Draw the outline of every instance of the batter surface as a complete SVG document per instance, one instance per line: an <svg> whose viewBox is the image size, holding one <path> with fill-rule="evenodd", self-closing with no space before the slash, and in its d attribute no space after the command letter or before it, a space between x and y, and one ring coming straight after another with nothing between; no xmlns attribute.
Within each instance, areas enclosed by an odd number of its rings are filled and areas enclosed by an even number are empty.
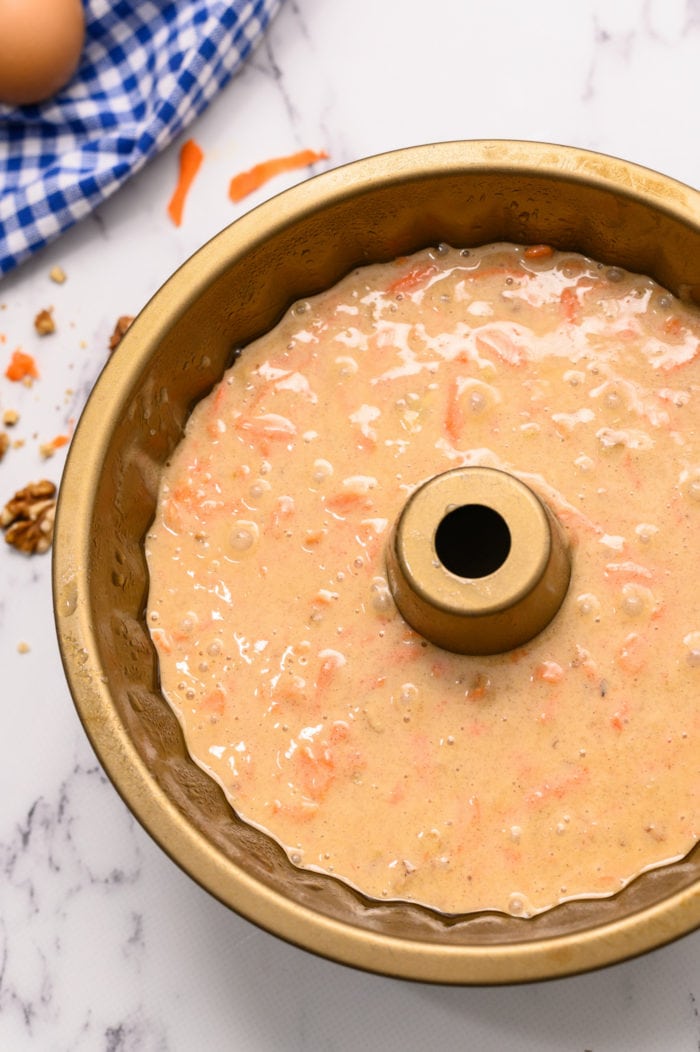
<svg viewBox="0 0 700 1052"><path fill-rule="evenodd" d="M191 756L221 784L237 813L281 842L295 864L335 874L373 898L414 900L448 912L495 909L526 917L569 898L612 894L644 870L681 857L695 844L700 826L700 558L700 317L650 280L545 247L500 244L464 252L442 245L409 258L357 270L330 291L292 308L275 329L246 349L216 389L196 407L165 475L146 551L151 578L147 620L159 655L163 690L181 723ZM451 654L423 641L399 616L387 586L383 550L406 497L425 480L447 469L472 463L502 468L528 483L559 517L572 548L573 578L560 612L546 630L523 649L484 659Z"/></svg>

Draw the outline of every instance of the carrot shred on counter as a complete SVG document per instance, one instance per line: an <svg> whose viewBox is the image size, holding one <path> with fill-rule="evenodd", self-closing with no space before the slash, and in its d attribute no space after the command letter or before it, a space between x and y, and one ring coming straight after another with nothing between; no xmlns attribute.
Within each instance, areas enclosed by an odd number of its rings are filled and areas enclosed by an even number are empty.
<svg viewBox="0 0 700 1052"><path fill-rule="evenodd" d="M182 145L179 156L179 170L177 183L167 208L168 213L175 226L181 226L184 208L187 196L200 167L204 157L203 151L193 139L189 139Z"/></svg>
<svg viewBox="0 0 700 1052"><path fill-rule="evenodd" d="M5 376L10 380L14 382L19 382L25 379L39 379L39 372L35 360L32 355L22 351L17 348L12 354L10 362L5 371Z"/></svg>
<svg viewBox="0 0 700 1052"><path fill-rule="evenodd" d="M329 155L324 151L314 151L310 149L304 149L293 154L271 159L257 164L250 169L238 174L231 179L229 186L229 197L234 202L238 202L259 188L272 178L278 174L311 165L320 160L327 159Z"/></svg>

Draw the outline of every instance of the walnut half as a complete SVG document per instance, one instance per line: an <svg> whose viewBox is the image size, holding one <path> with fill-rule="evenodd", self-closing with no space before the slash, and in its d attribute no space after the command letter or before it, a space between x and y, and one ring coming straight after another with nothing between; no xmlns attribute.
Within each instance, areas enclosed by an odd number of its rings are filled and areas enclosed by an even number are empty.
<svg viewBox="0 0 700 1052"><path fill-rule="evenodd" d="M42 554L49 550L52 542L56 501L56 486L48 480L42 480L28 485L16 493L0 512L0 527L4 530L6 543L27 554Z"/></svg>

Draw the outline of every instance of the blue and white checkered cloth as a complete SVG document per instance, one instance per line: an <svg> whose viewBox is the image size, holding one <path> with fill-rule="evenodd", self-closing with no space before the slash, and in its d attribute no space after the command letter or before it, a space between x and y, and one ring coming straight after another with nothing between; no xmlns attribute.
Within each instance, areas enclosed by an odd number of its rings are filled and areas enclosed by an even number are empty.
<svg viewBox="0 0 700 1052"><path fill-rule="evenodd" d="M91 211L183 130L233 75L260 38L283 0L85 0L86 40L80 66L71 83L56 96L43 104L12 108L0 104L0 275L5 274Z"/></svg>

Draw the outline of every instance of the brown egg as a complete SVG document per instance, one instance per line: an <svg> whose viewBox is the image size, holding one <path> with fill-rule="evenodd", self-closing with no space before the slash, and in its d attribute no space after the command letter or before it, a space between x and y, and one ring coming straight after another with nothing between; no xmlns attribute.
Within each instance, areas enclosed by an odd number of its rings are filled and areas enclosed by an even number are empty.
<svg viewBox="0 0 700 1052"><path fill-rule="evenodd" d="M0 102L12 105L30 104L47 100L66 85L76 71L83 47L85 30L82 0L0 0Z"/></svg>

